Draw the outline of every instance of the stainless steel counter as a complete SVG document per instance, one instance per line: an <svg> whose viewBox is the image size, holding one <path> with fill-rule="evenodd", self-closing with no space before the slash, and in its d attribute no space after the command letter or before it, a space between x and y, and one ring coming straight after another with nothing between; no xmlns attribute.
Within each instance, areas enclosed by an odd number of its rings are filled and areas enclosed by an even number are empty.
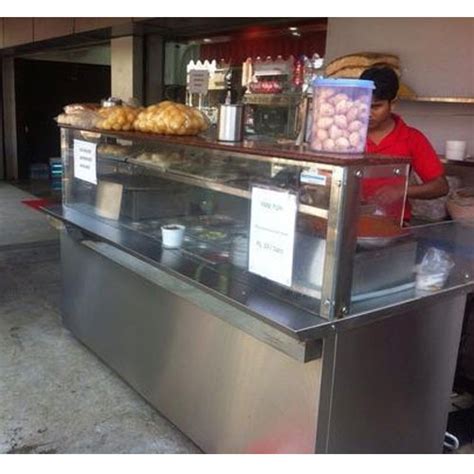
<svg viewBox="0 0 474 474"><path fill-rule="evenodd" d="M172 268L164 250L152 240L110 225L66 207L55 207L46 211L66 224L61 236L63 277L63 318L65 326L204 450L217 453L440 453L445 430L466 292L470 285L460 285L436 294L421 296L409 292L354 305L359 311L340 320L329 322L296 306L292 306L236 277L235 283L244 298L237 302L210 286L194 281L183 274L186 263L179 260L179 273Z"/></svg>
<svg viewBox="0 0 474 474"><path fill-rule="evenodd" d="M227 453L281 452L290 453L436 453L442 450L466 295L473 287L474 263L471 225L449 222L402 232L400 226L409 168L406 158L312 154L308 150L249 143L235 147L196 138L156 137L148 134L61 129L63 168L63 205L44 210L64 223L61 239L63 282L62 315L65 326L206 452ZM455 265L442 289L428 292L415 289L415 269L431 246L446 251ZM181 222L186 226L185 242L173 251L162 247L160 225ZM385 228L392 226L389 242L372 229L369 243L361 241L358 227L363 218L379 225L382 214ZM379 193L390 183L397 197L384 204L371 201L366 186ZM277 204L282 196L291 203L291 214ZM255 242L257 223L267 233ZM84 150L94 154L97 146L95 169ZM118 153L117 160L102 155L106 149ZM270 270L285 270L284 278L276 278ZM218 229L225 219L230 228ZM258 259L250 255L258 246Z"/></svg>

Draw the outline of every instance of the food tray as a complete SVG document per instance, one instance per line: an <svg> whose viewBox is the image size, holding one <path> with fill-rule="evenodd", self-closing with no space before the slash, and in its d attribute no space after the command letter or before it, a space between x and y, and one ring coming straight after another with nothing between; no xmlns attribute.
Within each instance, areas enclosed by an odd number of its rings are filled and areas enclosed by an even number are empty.
<svg viewBox="0 0 474 474"><path fill-rule="evenodd" d="M357 244L364 248L381 248L389 245L409 236L410 234L408 230L397 235L379 237L381 236L371 236L357 237Z"/></svg>

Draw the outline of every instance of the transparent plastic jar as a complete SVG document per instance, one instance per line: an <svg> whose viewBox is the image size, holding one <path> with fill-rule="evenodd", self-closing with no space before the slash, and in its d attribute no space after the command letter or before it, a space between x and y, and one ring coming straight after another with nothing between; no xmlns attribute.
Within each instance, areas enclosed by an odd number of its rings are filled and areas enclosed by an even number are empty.
<svg viewBox="0 0 474 474"><path fill-rule="evenodd" d="M312 150L336 153L362 153L365 148L372 96L372 92L375 87L373 81L353 79L330 79L318 78L313 81L313 115L310 144Z"/></svg>

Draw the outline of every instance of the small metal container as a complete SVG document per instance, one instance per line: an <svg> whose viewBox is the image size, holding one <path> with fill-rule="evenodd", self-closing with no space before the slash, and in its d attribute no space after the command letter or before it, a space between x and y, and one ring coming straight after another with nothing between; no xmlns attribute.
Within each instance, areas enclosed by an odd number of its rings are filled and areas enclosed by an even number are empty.
<svg viewBox="0 0 474 474"><path fill-rule="evenodd" d="M217 141L238 142L243 140L244 122L244 104L223 104L219 106L217 130Z"/></svg>

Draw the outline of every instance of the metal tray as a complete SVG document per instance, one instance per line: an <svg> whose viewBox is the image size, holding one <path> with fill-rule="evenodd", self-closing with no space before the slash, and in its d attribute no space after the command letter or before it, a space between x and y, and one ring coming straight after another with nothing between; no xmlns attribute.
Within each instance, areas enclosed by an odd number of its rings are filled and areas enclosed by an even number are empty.
<svg viewBox="0 0 474 474"><path fill-rule="evenodd" d="M400 234L394 236L382 237L373 236L361 237L357 237L357 244L364 248L381 248L397 242L402 239L407 237L411 234L408 229Z"/></svg>

